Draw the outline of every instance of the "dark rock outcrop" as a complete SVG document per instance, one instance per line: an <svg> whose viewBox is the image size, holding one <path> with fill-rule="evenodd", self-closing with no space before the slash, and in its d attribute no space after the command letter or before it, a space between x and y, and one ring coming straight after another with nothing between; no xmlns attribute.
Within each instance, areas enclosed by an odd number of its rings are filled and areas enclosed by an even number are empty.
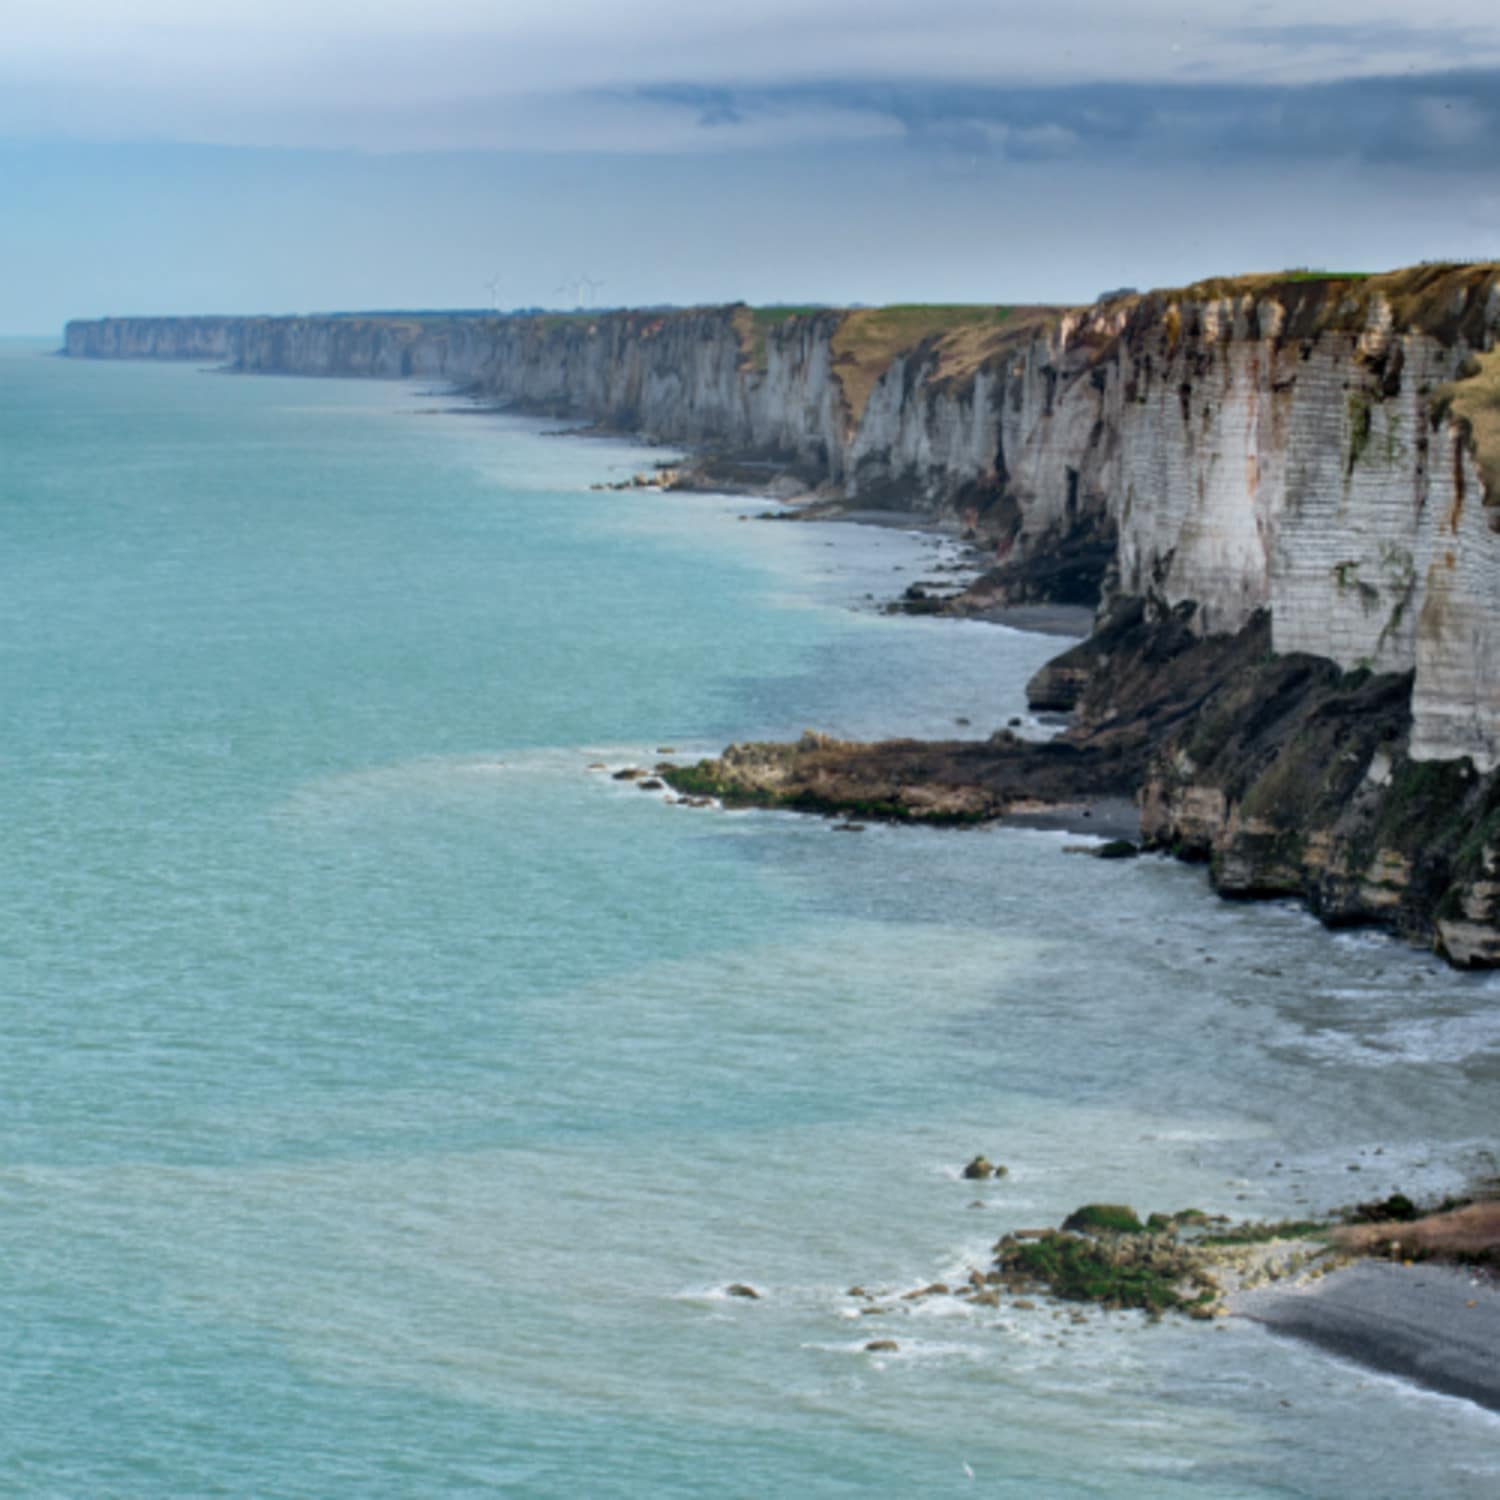
<svg viewBox="0 0 1500 1500"><path fill-rule="evenodd" d="M1167 613L1142 601L1122 601L1092 638L1060 659L1079 674L1074 723L1060 739L1036 745L1003 730L987 741L850 743L809 732L797 743L732 746L718 759L663 772L670 785L737 805L771 806L900 822L972 824L1050 809L1082 812L1099 799L1124 796L1137 800L1143 846L1207 864L1213 888L1232 898L1300 896L1329 925L1375 924L1437 951L1459 966L1500 965L1500 771L1481 774L1468 761L1434 762L1412 758L1410 674L1344 672L1325 657L1274 654L1264 613L1233 635L1197 637L1188 605Z"/></svg>

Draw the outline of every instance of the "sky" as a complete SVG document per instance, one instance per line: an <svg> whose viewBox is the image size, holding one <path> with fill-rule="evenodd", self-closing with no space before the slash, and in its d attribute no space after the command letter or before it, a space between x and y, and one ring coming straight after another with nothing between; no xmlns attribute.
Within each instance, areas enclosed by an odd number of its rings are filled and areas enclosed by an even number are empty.
<svg viewBox="0 0 1500 1500"><path fill-rule="evenodd" d="M714 302L1085 301L1112 287L1180 284L1205 275L1282 267L1379 269L1422 259L1500 257L1500 14L1494 0L1321 0L1316 12L1282 0L925 0L616 0L7 0L0 46L0 332L53 335L74 315Z"/></svg>

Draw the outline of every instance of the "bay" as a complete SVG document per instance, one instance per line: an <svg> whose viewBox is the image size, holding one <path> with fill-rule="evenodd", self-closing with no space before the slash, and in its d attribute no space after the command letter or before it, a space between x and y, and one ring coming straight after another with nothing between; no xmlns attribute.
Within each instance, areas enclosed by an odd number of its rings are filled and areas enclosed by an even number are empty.
<svg viewBox="0 0 1500 1500"><path fill-rule="evenodd" d="M0 1327L0 1471L25 1495L948 1494L1315 1496L1333 1493L1492 1492L1495 1419L1273 1340L1260 1330L968 1311L948 1300L860 1318L849 1285L900 1292L979 1263L994 1237L1098 1199L1276 1217L1401 1190L1441 1192L1487 1170L1500 1052L1495 986L1373 937L1327 934L1296 908L1218 904L1196 870L1150 859L1124 868L1066 855L1061 834L880 828L838 837L819 819L684 811L590 769L714 751L734 737L986 733L1024 711L1024 680L1059 643L976 623L886 618L876 606L947 556L932 540L869 527L759 524L726 497L591 492L659 456L628 442L569 438L405 385L212 376L185 366L70 363L0 344L0 1024ZM1011 1166L1004 1182L975 1188L957 1170L978 1149Z"/></svg>

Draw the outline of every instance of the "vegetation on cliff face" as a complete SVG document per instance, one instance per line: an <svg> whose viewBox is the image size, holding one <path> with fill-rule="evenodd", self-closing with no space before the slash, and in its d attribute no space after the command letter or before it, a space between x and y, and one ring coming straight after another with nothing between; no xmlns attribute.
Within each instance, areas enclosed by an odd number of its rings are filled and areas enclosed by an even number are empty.
<svg viewBox="0 0 1500 1500"><path fill-rule="evenodd" d="M874 387L897 359L924 350L934 359L936 379L947 381L969 375L989 358L1020 344L1055 314L1056 309L954 304L895 305L844 310L807 306L736 307L732 316L746 369L761 375L768 369L768 342L795 320L827 318L832 326L830 343L835 374L841 385L852 428L857 428Z"/></svg>
<svg viewBox="0 0 1500 1500"><path fill-rule="evenodd" d="M738 306L734 311L732 321L740 340L744 360L749 369L756 373L765 373L768 367L767 342L771 330L779 328L793 319L815 316L828 310L815 305L778 305L765 307Z"/></svg>
<svg viewBox="0 0 1500 1500"><path fill-rule="evenodd" d="M857 427L874 386L899 356L912 352L929 341L944 342L962 333L967 341L983 338L1004 326L1012 313L1010 308L936 304L930 305L899 305L850 311L842 317L832 339L835 373L842 387L852 426Z"/></svg>
<svg viewBox="0 0 1500 1500"><path fill-rule="evenodd" d="M1474 346L1482 346L1486 339L1487 297L1500 280L1500 262L1445 262L1424 264L1381 273L1292 270L1208 278L1181 288L1156 290L1137 297L1136 303L1156 306L1249 298L1282 302L1298 337L1325 330L1365 331L1378 302L1388 308L1396 331L1420 330L1452 343L1463 337Z"/></svg>
<svg viewBox="0 0 1500 1500"><path fill-rule="evenodd" d="M1485 353L1471 356L1459 379L1443 387L1435 394L1433 409L1437 417L1449 416L1458 423L1480 470L1487 504L1500 507L1500 346Z"/></svg>

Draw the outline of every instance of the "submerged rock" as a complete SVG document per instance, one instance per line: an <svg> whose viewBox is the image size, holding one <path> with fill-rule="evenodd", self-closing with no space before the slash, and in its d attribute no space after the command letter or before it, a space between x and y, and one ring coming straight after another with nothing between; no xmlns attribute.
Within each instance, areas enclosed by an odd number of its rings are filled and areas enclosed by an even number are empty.
<svg viewBox="0 0 1500 1500"><path fill-rule="evenodd" d="M902 1301L913 1301L932 1296L946 1296L950 1294L950 1288L945 1282L935 1282L925 1287L916 1289L903 1294Z"/></svg>
<svg viewBox="0 0 1500 1500"><path fill-rule="evenodd" d="M963 1168L962 1177L969 1180L982 1180L1003 1178L1008 1175L1008 1166L991 1163L987 1157L979 1153Z"/></svg>

